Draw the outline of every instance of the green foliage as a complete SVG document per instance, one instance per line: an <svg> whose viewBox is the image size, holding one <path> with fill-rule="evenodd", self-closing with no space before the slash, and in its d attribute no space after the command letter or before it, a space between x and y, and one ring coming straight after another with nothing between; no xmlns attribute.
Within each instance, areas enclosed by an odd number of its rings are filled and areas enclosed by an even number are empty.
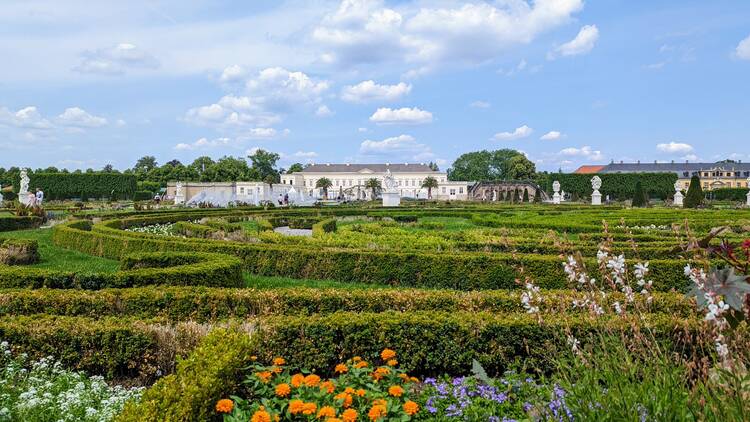
<svg viewBox="0 0 750 422"><path fill-rule="evenodd" d="M251 161L252 165L251 169L257 179L256 180L265 180L271 176L275 182L279 177L279 173L276 167L277 162L280 158L279 154L266 151L262 149L257 149L253 154L248 156Z"/></svg>
<svg viewBox="0 0 750 422"><path fill-rule="evenodd" d="M424 188L428 189L428 198L431 199L432 197L432 189L437 189L439 185L437 179L431 176L427 176L423 181L421 187Z"/></svg>
<svg viewBox="0 0 750 422"><path fill-rule="evenodd" d="M646 207L648 204L648 198L646 193L643 188L642 184L639 179L636 183L634 195L632 202L632 207Z"/></svg>
<svg viewBox="0 0 750 422"><path fill-rule="evenodd" d="M0 238L0 265L27 265L35 263L39 261L38 245L35 240L25 239L6 239Z"/></svg>
<svg viewBox="0 0 750 422"><path fill-rule="evenodd" d="M460 155L453 164L452 168L448 170L448 179L456 181L466 180L481 181L523 179L531 178L535 172L535 166L524 155L517 151L509 149L499 149L501 150L489 151L485 150L467 153Z"/></svg>
<svg viewBox="0 0 750 422"><path fill-rule="evenodd" d="M324 198L328 199L328 190L333 184L331 180L325 177L323 177L317 180L316 179L315 187L323 189L323 194Z"/></svg>
<svg viewBox="0 0 750 422"><path fill-rule="evenodd" d="M293 163L286 172L291 174L292 173L301 172L304 170L304 166L300 163Z"/></svg>
<svg viewBox="0 0 750 422"><path fill-rule="evenodd" d="M315 236L321 236L327 233L335 232L337 228L336 219L326 219L316 223L312 227L312 234L315 238Z"/></svg>
<svg viewBox="0 0 750 422"><path fill-rule="evenodd" d="M723 188L711 190L709 193L711 199L720 201L724 201L745 202L747 197L748 188Z"/></svg>
<svg viewBox="0 0 750 422"><path fill-rule="evenodd" d="M705 197L701 185L700 179L697 175L693 175L691 179L689 187L686 195L684 199L684 208L696 208L702 205L705 199Z"/></svg>
<svg viewBox="0 0 750 422"><path fill-rule="evenodd" d="M162 378L146 391L139 402L127 404L123 412L116 420L120 422L160 421L183 422L208 420L215 417L215 402L237 391L242 370L250 360L252 345L249 335L243 331L235 329L214 329L188 357L178 362L176 373Z"/></svg>
<svg viewBox="0 0 750 422"><path fill-rule="evenodd" d="M602 186L600 190L603 196L618 200L625 200L634 198L636 182L641 181L644 190L649 197L656 197L663 200L674 194L674 184L677 180L677 175L673 173L608 173L598 175L602 180ZM580 198L589 198L592 192L591 179L594 176L590 174L557 173L540 176L537 181L546 192L551 193L553 180L558 180L566 193L575 194Z"/></svg>
<svg viewBox="0 0 750 422"><path fill-rule="evenodd" d="M15 216L4 216L0 215L0 232L31 229L39 227L43 222L42 218L35 216L23 216L19 217Z"/></svg>
<svg viewBox="0 0 750 422"><path fill-rule="evenodd" d="M121 198L132 198L136 190L136 176L116 173L95 172L93 173L29 173L29 190L40 188L44 191L46 200L68 199L75 198L109 198L113 193ZM20 180L15 180L14 189L18 192Z"/></svg>
<svg viewBox="0 0 750 422"><path fill-rule="evenodd" d="M133 198L136 201L146 201L150 200L154 197L154 193L151 191L146 191L140 190L142 191L136 191Z"/></svg>
<svg viewBox="0 0 750 422"><path fill-rule="evenodd" d="M365 184L365 188L370 190L371 192L372 198L370 199L375 199L382 189L381 183L379 179L373 178L371 178L366 180Z"/></svg>
<svg viewBox="0 0 750 422"><path fill-rule="evenodd" d="M522 202L527 203L529 202L529 196L528 189L526 188L524 188L523 193Z"/></svg>

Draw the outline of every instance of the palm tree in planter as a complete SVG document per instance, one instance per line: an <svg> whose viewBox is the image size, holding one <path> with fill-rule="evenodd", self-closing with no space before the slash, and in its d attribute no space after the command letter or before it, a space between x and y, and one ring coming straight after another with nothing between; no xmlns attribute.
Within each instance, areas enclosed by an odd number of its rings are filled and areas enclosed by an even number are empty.
<svg viewBox="0 0 750 422"><path fill-rule="evenodd" d="M315 187L318 188L322 188L323 190L324 199L328 199L328 190L332 185L332 184L331 180L325 177L322 177L316 181L316 183Z"/></svg>
<svg viewBox="0 0 750 422"><path fill-rule="evenodd" d="M376 198L377 192L381 190L382 186L381 187L381 183L378 179L374 178L369 178L365 183L365 187L366 189L370 189L372 193L372 195L371 199L373 200Z"/></svg>
<svg viewBox="0 0 750 422"><path fill-rule="evenodd" d="M438 180L431 176L427 176L422 183L421 187L427 189L428 191L428 199L432 199L432 189L437 189L438 187Z"/></svg>

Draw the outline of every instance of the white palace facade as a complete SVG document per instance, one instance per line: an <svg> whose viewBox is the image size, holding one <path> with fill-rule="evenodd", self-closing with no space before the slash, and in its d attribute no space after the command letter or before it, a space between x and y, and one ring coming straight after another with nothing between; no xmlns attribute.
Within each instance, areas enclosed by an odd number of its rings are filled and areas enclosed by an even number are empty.
<svg viewBox="0 0 750 422"><path fill-rule="evenodd" d="M365 187L368 180L373 178L378 180L382 183L387 171L392 174L396 182L396 188L402 198L428 198L428 189L420 187L427 177L432 177L438 181L438 187L432 189L432 199L447 200L467 200L470 182L452 181L447 180L447 173L434 170L428 165L407 163L399 164L385 163L387 164L314 164L306 166L301 172L287 173L281 175L281 184L293 186L295 190L302 191L313 197L322 197L322 189L316 188L316 184L319 179L326 178L332 182L332 186L328 190L328 198L333 199L341 197L348 199L371 199L371 191Z"/></svg>

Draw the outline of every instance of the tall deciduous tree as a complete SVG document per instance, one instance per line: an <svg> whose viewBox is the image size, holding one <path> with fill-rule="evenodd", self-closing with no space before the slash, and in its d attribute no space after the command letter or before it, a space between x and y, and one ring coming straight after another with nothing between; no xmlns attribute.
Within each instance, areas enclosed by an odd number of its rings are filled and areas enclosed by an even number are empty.
<svg viewBox="0 0 750 422"><path fill-rule="evenodd" d="M279 154L259 149L252 155L248 156L252 164L252 168L259 178L259 180L265 180L270 175L278 180L279 173L276 167L277 162L280 158Z"/></svg>
<svg viewBox="0 0 750 422"><path fill-rule="evenodd" d="M301 163L295 163L291 165L287 171L287 173L292 173L299 172L303 171L304 167L303 166Z"/></svg>
<svg viewBox="0 0 750 422"><path fill-rule="evenodd" d="M139 159L136 163L133 169L139 173L147 173L157 167L157 162L155 156L144 156Z"/></svg>
<svg viewBox="0 0 750 422"><path fill-rule="evenodd" d="M489 151L485 150L466 153L457 158L452 167L448 172L448 179L453 180L478 181L508 180L515 179L529 179L533 177L535 173L535 165L530 161L521 153L515 150L509 149L502 149L494 151Z"/></svg>

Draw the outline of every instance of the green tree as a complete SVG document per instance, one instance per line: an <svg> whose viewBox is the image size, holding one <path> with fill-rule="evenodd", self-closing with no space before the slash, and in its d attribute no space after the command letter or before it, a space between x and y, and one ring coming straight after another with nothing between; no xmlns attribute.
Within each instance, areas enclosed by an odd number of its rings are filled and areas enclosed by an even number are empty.
<svg viewBox="0 0 750 422"><path fill-rule="evenodd" d="M273 192L273 186L275 182L276 184L276 178L272 175L268 175L264 178L263 182L269 185L270 191L272 194Z"/></svg>
<svg viewBox="0 0 750 422"><path fill-rule="evenodd" d="M427 176L423 181L421 186L422 188L426 188L428 191L428 199L432 199L432 189L437 189L438 187L438 180L431 176Z"/></svg>
<svg viewBox="0 0 750 422"><path fill-rule="evenodd" d="M632 202L632 207L646 207L648 203L648 198L646 193L643 188L641 181L639 179L636 183L634 196Z"/></svg>
<svg viewBox="0 0 750 422"><path fill-rule="evenodd" d="M453 180L476 181L484 181L519 179L527 179L534 176L535 166L522 154L516 150L508 149L501 149L494 151L489 151L485 150L466 153L459 156L453 164L452 168L448 172L448 179Z"/></svg>
<svg viewBox="0 0 750 422"><path fill-rule="evenodd" d="M111 164L107 164L103 167L102 171L108 173L110 173L114 171L114 169L112 165Z"/></svg>
<svg viewBox="0 0 750 422"><path fill-rule="evenodd" d="M439 167L436 163L432 162L431 161L428 165L431 170L435 171L439 171Z"/></svg>
<svg viewBox="0 0 750 422"><path fill-rule="evenodd" d="M541 203L542 201L542 196L541 189L537 189L534 195L533 202L534 203Z"/></svg>
<svg viewBox="0 0 750 422"><path fill-rule="evenodd" d="M322 188L323 190L323 194L325 199L328 199L328 190L332 185L332 184L331 180L325 177L322 177L316 181L315 187L318 188Z"/></svg>
<svg viewBox="0 0 750 422"><path fill-rule="evenodd" d="M365 183L365 187L366 189L370 189L372 194L371 198L374 199L376 198L377 194L382 188L380 180L379 180L375 178L369 178Z"/></svg>
<svg viewBox="0 0 750 422"><path fill-rule="evenodd" d="M304 168L302 164L300 163L295 163L291 165L287 171L287 173L289 173L302 172Z"/></svg>
<svg viewBox="0 0 750 422"><path fill-rule="evenodd" d="M251 168L252 168L259 178L259 180L265 180L267 176L271 175L278 180L279 173L276 167L277 162L280 158L279 154L258 149L252 155L248 156L252 164Z"/></svg>
<svg viewBox="0 0 750 422"><path fill-rule="evenodd" d="M155 156L144 156L139 159L136 163L133 169L136 173L140 173L144 174L148 172L157 167L157 162Z"/></svg>
<svg viewBox="0 0 750 422"><path fill-rule="evenodd" d="M705 197L702 189L700 179L697 175L693 175L691 179L689 187L686 195L684 201L684 208L696 208L702 205L704 201Z"/></svg>
<svg viewBox="0 0 750 422"><path fill-rule="evenodd" d="M198 181L210 181L204 176L211 167L215 163L214 160L207 156L202 156L195 159L188 167L193 171L197 173Z"/></svg>

